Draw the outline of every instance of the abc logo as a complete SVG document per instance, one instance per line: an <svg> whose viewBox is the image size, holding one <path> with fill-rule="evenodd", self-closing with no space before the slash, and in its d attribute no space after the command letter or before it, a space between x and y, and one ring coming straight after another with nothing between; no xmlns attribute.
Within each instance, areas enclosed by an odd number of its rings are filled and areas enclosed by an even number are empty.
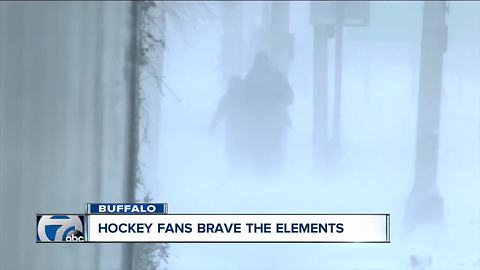
<svg viewBox="0 0 480 270"><path fill-rule="evenodd" d="M85 241L83 234L83 233L77 230L74 231L66 236L65 241L70 242L81 242Z"/></svg>
<svg viewBox="0 0 480 270"><path fill-rule="evenodd" d="M84 215L38 215L37 218L37 242L82 242L86 240L83 233L84 227Z"/></svg>

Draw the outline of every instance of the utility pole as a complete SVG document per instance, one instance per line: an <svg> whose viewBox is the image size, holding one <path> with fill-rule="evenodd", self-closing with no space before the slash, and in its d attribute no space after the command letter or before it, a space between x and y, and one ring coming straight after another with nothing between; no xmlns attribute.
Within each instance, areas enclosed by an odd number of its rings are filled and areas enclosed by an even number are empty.
<svg viewBox="0 0 480 270"><path fill-rule="evenodd" d="M424 222L438 222L442 220L443 216L443 201L438 192L436 183L437 179L438 149L442 82L443 56L447 49L446 2L442 1L425 1L423 11L423 22L421 48L419 87L417 121L415 175L413 187L411 192L407 200L406 217L407 221L413 221L418 224Z"/></svg>

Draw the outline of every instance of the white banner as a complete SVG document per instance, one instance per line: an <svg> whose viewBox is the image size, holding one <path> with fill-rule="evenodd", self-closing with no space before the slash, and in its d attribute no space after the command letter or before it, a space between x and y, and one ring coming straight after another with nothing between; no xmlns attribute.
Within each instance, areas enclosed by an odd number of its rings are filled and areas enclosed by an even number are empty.
<svg viewBox="0 0 480 270"><path fill-rule="evenodd" d="M389 214L356 214L334 215L308 214L168 214L166 215L91 215L87 216L88 236L88 242L184 242L188 243L199 242L335 242L390 243Z"/></svg>

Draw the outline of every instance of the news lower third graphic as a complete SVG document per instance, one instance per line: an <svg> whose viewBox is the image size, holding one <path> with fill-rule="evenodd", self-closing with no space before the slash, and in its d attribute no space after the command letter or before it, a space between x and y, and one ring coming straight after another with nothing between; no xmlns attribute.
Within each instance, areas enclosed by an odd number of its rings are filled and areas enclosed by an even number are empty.
<svg viewBox="0 0 480 270"><path fill-rule="evenodd" d="M85 205L85 214L37 214L37 243L146 243L150 242L155 243L390 243L390 214L384 214L169 214L167 203L90 203Z"/></svg>

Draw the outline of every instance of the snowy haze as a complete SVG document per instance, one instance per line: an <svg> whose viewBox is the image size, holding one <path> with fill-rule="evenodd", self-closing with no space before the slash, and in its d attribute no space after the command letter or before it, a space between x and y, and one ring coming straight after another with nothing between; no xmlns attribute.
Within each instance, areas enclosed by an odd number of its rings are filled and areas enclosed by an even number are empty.
<svg viewBox="0 0 480 270"><path fill-rule="evenodd" d="M167 14L163 71L163 96L152 81L144 80L145 106L148 117L147 140L141 146L142 173L147 187L155 201L168 202L170 213L391 213L391 244L171 244L168 269L421 269L422 264L428 265L426 269L480 269L480 147L479 143L480 81L477 70L480 63L480 28L480 3L451 3L447 14L448 48L444 56L442 98L440 116L437 187L444 204L443 223L416 226L410 231L404 218L406 201L414 182L417 109L423 6L423 2L371 2L370 7L370 22L367 27L344 27L343 76L340 129L341 133L340 145L336 153L316 161L312 158L313 28L310 22L310 2L290 2L290 32L294 37L293 59L290 63L288 78L296 99L288 109L292 125L287 131L285 161L279 173L264 176L256 174L249 169L232 170L227 161L225 146L225 121L221 122L213 134L209 134L209 127L219 102L227 89L222 58L222 2L192 3L179 3L188 15L179 22ZM241 77L250 70L256 52L254 32L262 23L262 2L243 2L244 22L241 31L243 37ZM333 104L334 78L334 39L329 39L329 107ZM412 255L419 259L419 263L412 262Z"/></svg>

